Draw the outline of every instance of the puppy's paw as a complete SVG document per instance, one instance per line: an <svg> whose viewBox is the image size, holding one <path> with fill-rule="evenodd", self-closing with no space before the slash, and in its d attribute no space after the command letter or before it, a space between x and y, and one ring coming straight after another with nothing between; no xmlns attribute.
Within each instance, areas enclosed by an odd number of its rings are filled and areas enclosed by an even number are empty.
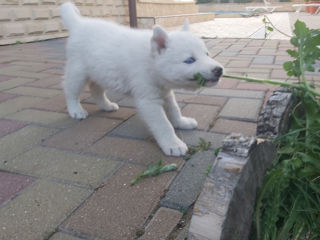
<svg viewBox="0 0 320 240"><path fill-rule="evenodd" d="M77 119L79 120L84 119L88 116L88 112L82 108L80 109L73 109L69 110L69 114L72 118Z"/></svg>
<svg viewBox="0 0 320 240"><path fill-rule="evenodd" d="M119 108L118 104L117 103L109 102L111 103L106 104L108 103L99 104L99 107L104 110L109 112L113 111L117 111Z"/></svg>
<svg viewBox="0 0 320 240"><path fill-rule="evenodd" d="M174 127L181 129L188 129L186 130L194 129L196 128L198 124L196 120L192 118L186 117L182 117L176 122L178 123L174 124Z"/></svg>
<svg viewBox="0 0 320 240"><path fill-rule="evenodd" d="M169 156L177 156L175 157L183 156L187 153L188 149L187 145L182 141L178 138L175 139L175 140L171 142L169 140L166 144L162 146L161 147L164 153Z"/></svg>

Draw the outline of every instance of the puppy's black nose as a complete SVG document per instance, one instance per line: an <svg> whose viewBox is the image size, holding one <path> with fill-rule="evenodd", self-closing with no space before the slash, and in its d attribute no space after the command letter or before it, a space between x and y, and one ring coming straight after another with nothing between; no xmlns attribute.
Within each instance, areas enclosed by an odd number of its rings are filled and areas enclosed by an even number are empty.
<svg viewBox="0 0 320 240"><path fill-rule="evenodd" d="M212 71L215 76L220 77L222 75L223 71L224 70L220 67L215 67Z"/></svg>

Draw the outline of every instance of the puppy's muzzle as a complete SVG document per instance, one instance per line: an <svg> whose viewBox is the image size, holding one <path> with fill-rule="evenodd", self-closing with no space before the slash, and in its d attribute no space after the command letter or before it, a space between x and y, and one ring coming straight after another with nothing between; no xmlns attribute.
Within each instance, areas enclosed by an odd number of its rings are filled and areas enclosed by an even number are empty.
<svg viewBox="0 0 320 240"><path fill-rule="evenodd" d="M223 73L223 68L219 67L215 67L212 71L213 75L214 73L214 78L219 79Z"/></svg>

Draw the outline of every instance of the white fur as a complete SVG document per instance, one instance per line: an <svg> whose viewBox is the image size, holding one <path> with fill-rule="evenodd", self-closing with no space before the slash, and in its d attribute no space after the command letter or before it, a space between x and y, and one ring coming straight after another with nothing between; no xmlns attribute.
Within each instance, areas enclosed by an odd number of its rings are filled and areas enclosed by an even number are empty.
<svg viewBox="0 0 320 240"><path fill-rule="evenodd" d="M117 104L109 101L105 93L105 89L111 89L123 93L130 94L134 99L137 108L142 118L146 123L161 148L166 155L178 156L185 155L188 149L185 143L177 137L173 127L184 129L193 129L197 127L196 120L182 116L172 89L180 88L195 89L199 87L194 78L195 73L201 73L205 78L210 79L218 80L213 70L221 65L206 55L208 51L203 42L188 31L188 22L186 21L182 31L167 33L159 26L155 26L153 30L135 30L109 22L98 19L91 19L80 16L77 8L71 3L66 3L61 6L61 14L63 21L70 33L67 46L67 60L65 72L64 89L69 113L72 118L81 119L86 118L88 114L82 107L79 101L79 95L88 82L93 96L98 106L107 111L114 111L119 108ZM193 56L197 61L189 65L183 62Z"/></svg>

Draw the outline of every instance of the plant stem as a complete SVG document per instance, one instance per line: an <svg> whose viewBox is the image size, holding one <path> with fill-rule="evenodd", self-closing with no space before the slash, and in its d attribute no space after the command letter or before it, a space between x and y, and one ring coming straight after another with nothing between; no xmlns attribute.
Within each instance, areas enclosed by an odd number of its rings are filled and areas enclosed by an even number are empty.
<svg viewBox="0 0 320 240"><path fill-rule="evenodd" d="M273 80L263 79L254 78L237 76L231 75L223 75L223 77L247 81L248 82L252 82L268 84L274 85L278 85L291 88L302 89L306 89L313 94L317 96L320 96L320 92L318 92L308 86L306 87L303 85L296 84L292 83L285 82Z"/></svg>

